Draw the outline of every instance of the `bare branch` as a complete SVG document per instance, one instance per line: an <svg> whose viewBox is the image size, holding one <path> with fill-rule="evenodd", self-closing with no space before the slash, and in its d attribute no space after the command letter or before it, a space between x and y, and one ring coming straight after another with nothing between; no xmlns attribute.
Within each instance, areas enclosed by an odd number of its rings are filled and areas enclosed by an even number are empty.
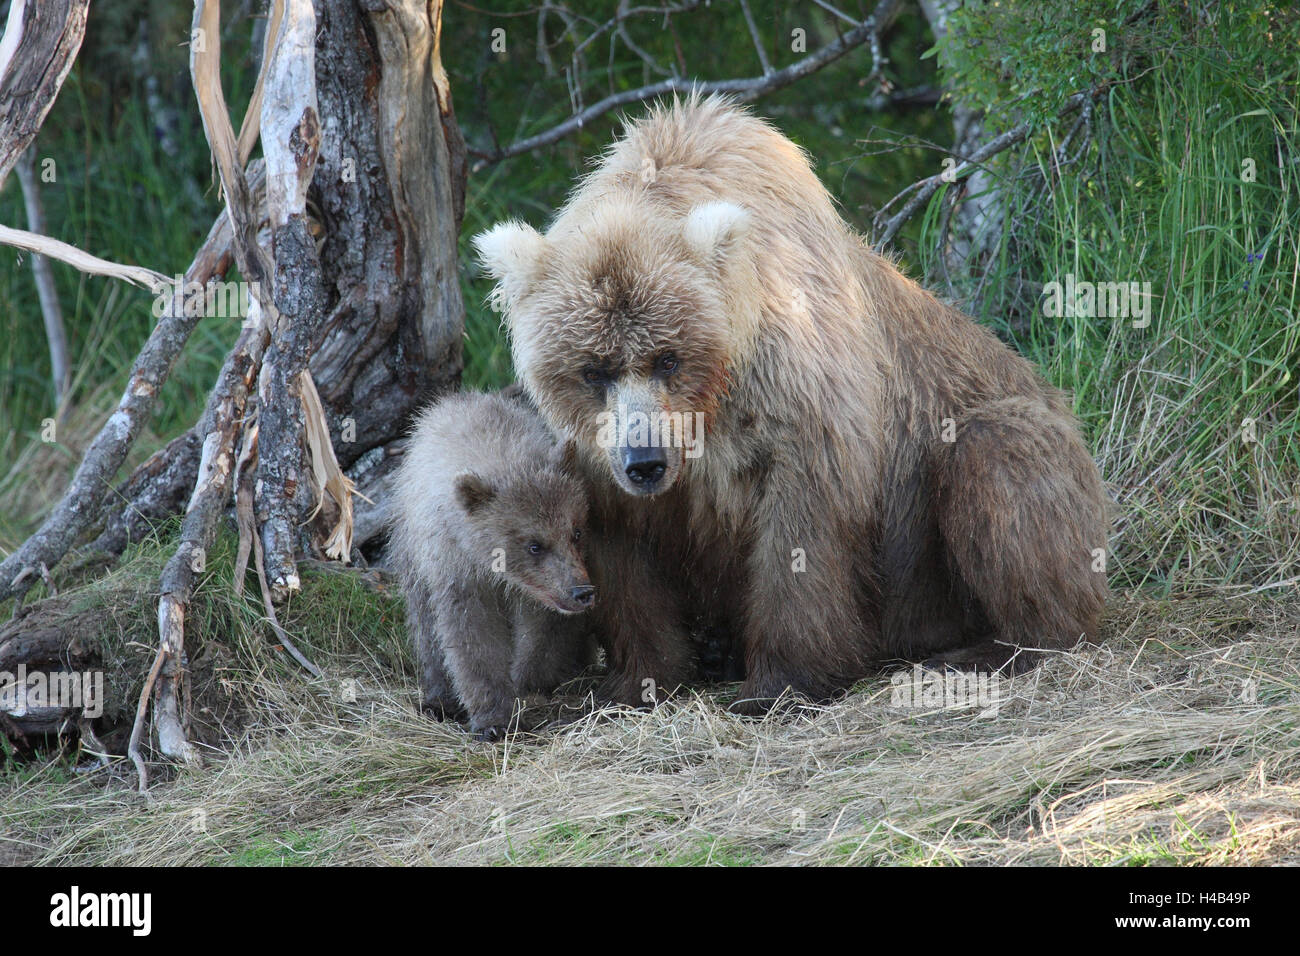
<svg viewBox="0 0 1300 956"><path fill-rule="evenodd" d="M66 243L35 233L0 225L0 245L6 245L58 260L73 266L83 273L119 279L159 292L170 280L158 272L142 267L117 264L94 256Z"/></svg>
<svg viewBox="0 0 1300 956"><path fill-rule="evenodd" d="M842 20L851 23L858 23L857 18L843 12L830 4L824 0L812 0L815 5L831 13Z"/></svg>
<svg viewBox="0 0 1300 956"><path fill-rule="evenodd" d="M635 42L631 37L627 29L627 7L630 0L623 0L620 4L620 15L617 28L619 37L628 49L638 56L649 70L662 76L672 76L676 75L674 70L660 65L651 54Z"/></svg>
<svg viewBox="0 0 1300 956"><path fill-rule="evenodd" d="M670 94L686 94L693 91L705 95L715 93L729 94L742 102L749 102L761 96L786 87L834 62L856 47L869 43L873 52L873 64L870 76L877 76L883 67L878 38L892 22L900 7L900 0L881 0L872 15L852 29L808 56L786 67L763 76L702 82L696 80L673 77L635 89L613 94L586 108L548 130L494 151L471 148L470 153L483 159L480 164L496 162L551 144L581 129L587 124L611 111L628 104Z"/></svg>
<svg viewBox="0 0 1300 956"><path fill-rule="evenodd" d="M764 77L774 72L768 58L747 0L739 0L746 24L757 53Z"/></svg>
<svg viewBox="0 0 1300 956"><path fill-rule="evenodd" d="M1026 121L992 139L969 156L964 158L952 168L913 183L884 205L877 215L877 230L873 245L879 250L888 245L902 227L934 194L944 184L980 165L992 157L1025 140L1035 128L1033 123ZM1069 98L1057 116L1062 117L1073 113L1102 94L1105 87L1088 92L1078 93ZM908 193L913 193L898 213L881 223L880 216Z"/></svg>

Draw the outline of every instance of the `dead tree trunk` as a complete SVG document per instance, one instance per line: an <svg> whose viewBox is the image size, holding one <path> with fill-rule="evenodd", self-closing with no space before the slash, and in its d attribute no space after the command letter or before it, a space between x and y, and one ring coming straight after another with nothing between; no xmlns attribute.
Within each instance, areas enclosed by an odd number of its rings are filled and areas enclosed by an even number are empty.
<svg viewBox="0 0 1300 956"><path fill-rule="evenodd" d="M253 306L199 423L153 456L109 496L102 491L133 438L193 324L179 321L180 296L173 296L166 317L178 330L144 359L150 386L128 420L119 412L97 437L99 493L70 496L58 505L41 533L2 564L0 599L21 595L80 538L99 527L97 546L116 552L158 517L184 510L181 544L163 574L159 612L160 642L129 748L144 778L142 726L151 695L158 743L166 756L192 760L180 687L185 669L185 609L221 516L241 493L240 530L251 521L258 569L277 597L295 589L297 558L329 552L348 560L353 527L373 534L379 518L367 509L351 521L350 483L337 469L347 467L370 483L383 477L410 414L424 400L459 384L464 314L457 269L457 238L464 207L466 158L439 55L441 1L395 0L275 0L258 90L237 139L219 90L219 48L193 48L195 84L228 209L191 271L201 281L220 277L233 259L253 288ZM195 25L214 43L220 0L197 0ZM260 127L266 161L265 193L246 164ZM16 652L22 617L0 627L0 644Z"/></svg>
<svg viewBox="0 0 1300 956"><path fill-rule="evenodd" d="M74 61L84 37L89 0L12 0L4 35L0 43L0 187L13 166L35 137Z"/></svg>
<svg viewBox="0 0 1300 956"><path fill-rule="evenodd" d="M323 127L308 202L312 237L318 247L323 304L307 364L325 409L331 441L339 462L366 492L385 476L393 459L392 448L412 410L426 398L453 389L459 383L464 312L457 271L456 244L464 211L466 155L438 50L442 2L352 0L342 3L316 3L316 94ZM180 510L189 491L172 480L196 463L200 437L193 431L144 464L111 495L94 523L104 529L93 547L113 554L148 530L150 522ZM373 505L358 499L353 545L364 544L382 525ZM295 541L301 553L314 550L306 536Z"/></svg>

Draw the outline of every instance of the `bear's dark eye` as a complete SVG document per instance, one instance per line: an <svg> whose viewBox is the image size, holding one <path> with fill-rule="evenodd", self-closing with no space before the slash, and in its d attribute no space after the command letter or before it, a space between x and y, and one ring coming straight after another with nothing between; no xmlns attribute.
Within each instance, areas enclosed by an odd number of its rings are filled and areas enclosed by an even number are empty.
<svg viewBox="0 0 1300 956"><path fill-rule="evenodd" d="M595 386L604 386L607 382L607 376L605 372L597 368L589 367L582 372L583 379L587 384Z"/></svg>
<svg viewBox="0 0 1300 956"><path fill-rule="evenodd" d="M582 533L581 529L577 529L575 528L572 533L572 539L575 543L580 540Z"/></svg>
<svg viewBox="0 0 1300 956"><path fill-rule="evenodd" d="M667 353L659 357L656 362L656 370L661 373L666 374L671 374L677 370L678 366L678 360L675 354Z"/></svg>
<svg viewBox="0 0 1300 956"><path fill-rule="evenodd" d="M545 549L542 544L534 540L529 542L526 547L529 554L534 555L540 555Z"/></svg>

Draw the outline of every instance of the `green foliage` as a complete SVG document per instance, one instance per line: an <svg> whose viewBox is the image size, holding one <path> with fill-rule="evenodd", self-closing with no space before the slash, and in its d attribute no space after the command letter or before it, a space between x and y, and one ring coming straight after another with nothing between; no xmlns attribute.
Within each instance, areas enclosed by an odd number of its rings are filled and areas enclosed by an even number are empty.
<svg viewBox="0 0 1300 956"><path fill-rule="evenodd" d="M1125 65L1137 57L1148 58L1156 38L1150 30L1125 26L1150 4L1143 0L974 0L955 10L949 21L949 31L925 55L938 55L949 89L966 104L985 110L992 125L1006 127L1029 119L1040 123L1058 113L1070 95L1117 80Z"/></svg>
<svg viewBox="0 0 1300 956"><path fill-rule="evenodd" d="M1114 552L1120 585L1158 584L1162 589L1238 581L1260 584L1292 577L1300 568L1295 542L1300 520L1300 453L1296 357L1300 352L1296 263L1300 258L1300 152L1297 148L1300 12L1267 16L1263 2L1207 6L1214 30L1180 7L1143 10L1117 37L1131 50L1160 50L1158 57L1122 56L1112 87L1092 117L1085 149L1077 138L1062 157L1061 143L1075 119L1045 124L1027 143L993 163L1004 208L990 265L968 297L979 303L982 319L1042 367L1053 382L1072 393L1118 503ZM1040 293L1045 283L1068 276L1096 282L1151 283L1150 326L1105 316L1046 317ZM1076 28L1081 16L1049 3L1052 38L1010 37L1022 83L1039 83L1047 100L1058 104L1078 77L1073 59L1033 58ZM947 47L985 53L954 70L952 83L976 75L992 77L1002 58L958 38ZM936 197L927 213L922 249L936 274L942 197ZM1005 123L1037 113L1002 100ZM967 6L958 21L983 35L987 29ZM1088 17L1107 5L1082 4Z"/></svg>

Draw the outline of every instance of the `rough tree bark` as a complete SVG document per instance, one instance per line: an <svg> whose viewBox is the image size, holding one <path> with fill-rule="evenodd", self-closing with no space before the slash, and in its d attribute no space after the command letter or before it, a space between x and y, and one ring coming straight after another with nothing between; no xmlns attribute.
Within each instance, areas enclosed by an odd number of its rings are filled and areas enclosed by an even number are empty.
<svg viewBox="0 0 1300 956"><path fill-rule="evenodd" d="M297 42L300 54L279 81L294 103L309 102L305 86L315 81L317 106L278 116L269 80L260 120L268 182L266 210L257 190L256 167L241 169L258 129L247 121L236 148L216 77L200 82L201 71L220 65L196 54L195 82L206 117L222 115L221 130L208 129L228 206L188 276L203 282L223 274L235 258L245 279L261 284L252 321L244 325L197 427L175 439L127 478L102 508L92 508L128 450L153 400L190 330L176 296L146 351L148 388L142 392L135 373L114 426L100 433L104 450L91 474L84 465L73 485L80 493L56 508L49 527L3 564L16 573L0 582L0 599L22 594L97 521L101 528L94 545L115 552L147 529L151 519L184 509L181 543L160 580L159 648L141 704L141 718L152 691L154 724L161 753L188 761L196 756L185 737L183 636L186 607L218 521L231 505L241 462L257 469L258 551L280 593L292 589L296 557L319 555L325 543L310 531L312 496L301 491L320 470L308 454L303 400L314 415L321 406L338 461L371 482L383 478L410 413L427 398L459 384L464 316L457 270L457 238L464 206L465 156L439 54L441 2L404 0L288 0L275 6L288 12L276 43ZM21 649L22 615L0 628L0 643L12 657ZM142 719L129 747L144 780ZM372 534L380 516L358 514L357 527ZM270 248L257 247L259 225L269 218ZM314 453L324 445L322 427L310 441ZM291 72L305 64L313 73L295 80ZM206 6L196 3L196 27Z"/></svg>
<svg viewBox="0 0 1300 956"><path fill-rule="evenodd" d="M4 184L7 174L35 137L74 61L84 37L89 0L13 0L0 49L0 187Z"/></svg>
<svg viewBox="0 0 1300 956"><path fill-rule="evenodd" d="M358 1L317 5L316 74L318 113L324 126L308 202L316 217L308 224L319 250L324 310L308 365L326 410L332 444L339 461L365 495L388 475L406 418L423 399L452 389L459 383L464 310L457 274L456 243L464 210L466 154L438 50L442 3ZM194 468L200 439L193 431L140 467L107 502L98 522L106 529L93 546L112 554L148 531L151 521L178 511L190 491L172 479ZM382 525L381 505L358 499L353 544L366 543ZM307 553L313 544L304 534L296 542Z"/></svg>

